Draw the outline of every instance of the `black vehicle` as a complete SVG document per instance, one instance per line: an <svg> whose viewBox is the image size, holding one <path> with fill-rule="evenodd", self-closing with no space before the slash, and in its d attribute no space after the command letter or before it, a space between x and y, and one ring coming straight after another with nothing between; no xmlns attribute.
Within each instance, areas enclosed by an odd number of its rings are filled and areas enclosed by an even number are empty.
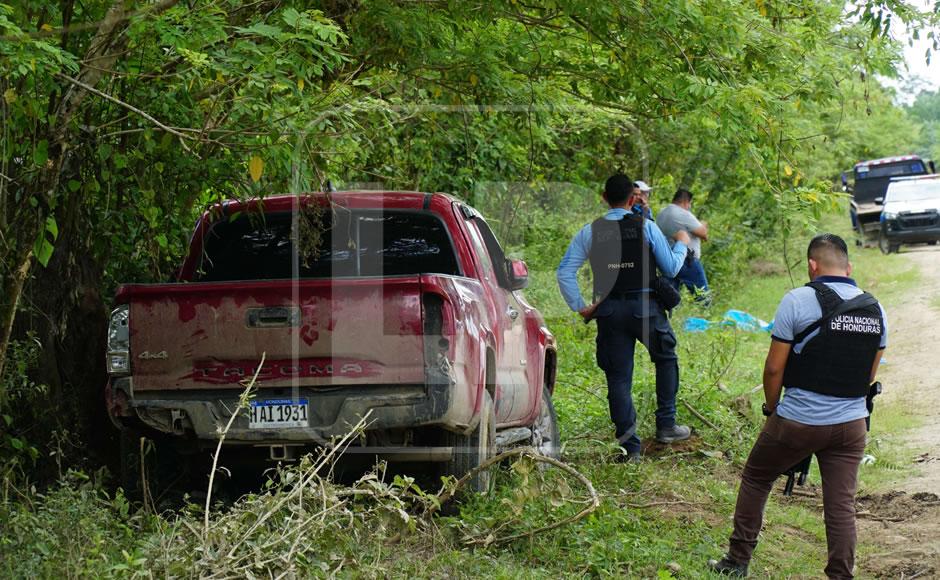
<svg viewBox="0 0 940 580"><path fill-rule="evenodd" d="M873 242L878 238L881 227L880 219L885 195L892 178L925 175L935 172L933 161L926 161L915 155L904 156L885 158L859 162L852 168L853 182L850 186L846 173L842 174L843 191L852 193L850 212L853 227L858 234L859 239L858 243Z"/></svg>
<svg viewBox="0 0 940 580"><path fill-rule="evenodd" d="M887 188L880 222L879 247L883 253L897 252L902 244L923 243L936 244L940 237L940 174L892 179Z"/></svg>

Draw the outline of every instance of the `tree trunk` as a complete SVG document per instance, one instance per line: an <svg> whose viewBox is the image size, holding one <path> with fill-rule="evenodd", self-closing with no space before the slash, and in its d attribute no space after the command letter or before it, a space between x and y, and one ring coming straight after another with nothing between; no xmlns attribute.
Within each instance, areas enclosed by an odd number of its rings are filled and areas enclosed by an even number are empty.
<svg viewBox="0 0 940 580"><path fill-rule="evenodd" d="M85 246L82 227L71 227L60 238L55 257L47 267L36 271L26 290L31 309L20 317L24 319L16 326L32 330L42 343L41 361L32 378L49 388L45 396L50 419L40 428L39 438L48 440L55 430L72 434L69 443L82 448L81 458L105 459L113 430L106 414L103 395L106 382L105 355L108 317L106 307L99 291L103 270Z"/></svg>
<svg viewBox="0 0 940 580"><path fill-rule="evenodd" d="M81 468L107 463L109 450L116 449L113 439L114 431L106 414L103 397L106 381L105 356L108 314L99 289L103 284L103 263L92 249L92 237L87 234L96 228L89 220L94 217L83 211L83 198L71 195L57 209L59 235L55 252L46 267L35 269L23 288L23 299L30 306L17 317L13 336L20 337L32 332L42 345L39 362L29 375L32 381L46 386L40 411L23 410L30 428L30 442L42 448L52 448L55 442L66 451L80 449L79 453L65 453L71 464L77 462ZM43 477L55 477L54 465L39 465Z"/></svg>

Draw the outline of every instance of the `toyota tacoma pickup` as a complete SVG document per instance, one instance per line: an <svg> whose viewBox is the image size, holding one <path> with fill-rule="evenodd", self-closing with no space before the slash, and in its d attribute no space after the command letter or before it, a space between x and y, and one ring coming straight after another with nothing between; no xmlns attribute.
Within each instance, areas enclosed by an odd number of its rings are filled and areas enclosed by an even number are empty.
<svg viewBox="0 0 940 580"><path fill-rule="evenodd" d="M529 277L525 262L507 258L485 219L469 205L447 195L406 192L343 192L224 202L211 208L198 220L184 261L173 284L128 284L119 288L111 317L106 358L109 375L105 396L108 413L133 451L141 437L152 438L187 456L215 448L248 382L257 374L256 391L225 434L224 445L271 460L291 460L310 450L330 445L364 418L368 425L345 455L434 464L442 475L462 476L504 445L530 444L549 456L558 454L559 437L552 396L556 365L556 342L539 312L522 296ZM472 480L477 489L486 484L485 474ZM121 471L135 474L140 468L126 464Z"/></svg>

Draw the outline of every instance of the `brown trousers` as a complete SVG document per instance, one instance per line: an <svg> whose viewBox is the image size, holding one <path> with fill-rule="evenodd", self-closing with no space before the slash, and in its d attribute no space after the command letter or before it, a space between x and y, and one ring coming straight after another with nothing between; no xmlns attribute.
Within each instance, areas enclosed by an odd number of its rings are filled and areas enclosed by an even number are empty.
<svg viewBox="0 0 940 580"><path fill-rule="evenodd" d="M729 557L739 563L748 564L757 544L766 501L776 479L785 471L812 453L816 455L822 479L823 500L828 550L828 564L825 571L829 578L842 579L853 578L856 541L855 502L858 468L865 448L866 428L864 419L829 426L812 426L781 418L774 414L768 419L749 456L743 473L734 516L734 527L730 542Z"/></svg>

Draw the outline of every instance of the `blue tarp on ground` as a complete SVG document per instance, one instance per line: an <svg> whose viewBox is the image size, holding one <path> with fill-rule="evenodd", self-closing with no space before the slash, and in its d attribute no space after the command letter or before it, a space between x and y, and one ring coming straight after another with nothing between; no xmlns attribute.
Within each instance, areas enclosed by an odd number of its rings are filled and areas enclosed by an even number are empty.
<svg viewBox="0 0 940 580"><path fill-rule="evenodd" d="M750 314L740 310L731 309L726 311L722 320L716 321L693 317L687 318L685 324L685 330L691 332L702 332L714 326L730 326L740 330L755 332L762 331L771 332L773 328L773 322L767 322L757 318Z"/></svg>

